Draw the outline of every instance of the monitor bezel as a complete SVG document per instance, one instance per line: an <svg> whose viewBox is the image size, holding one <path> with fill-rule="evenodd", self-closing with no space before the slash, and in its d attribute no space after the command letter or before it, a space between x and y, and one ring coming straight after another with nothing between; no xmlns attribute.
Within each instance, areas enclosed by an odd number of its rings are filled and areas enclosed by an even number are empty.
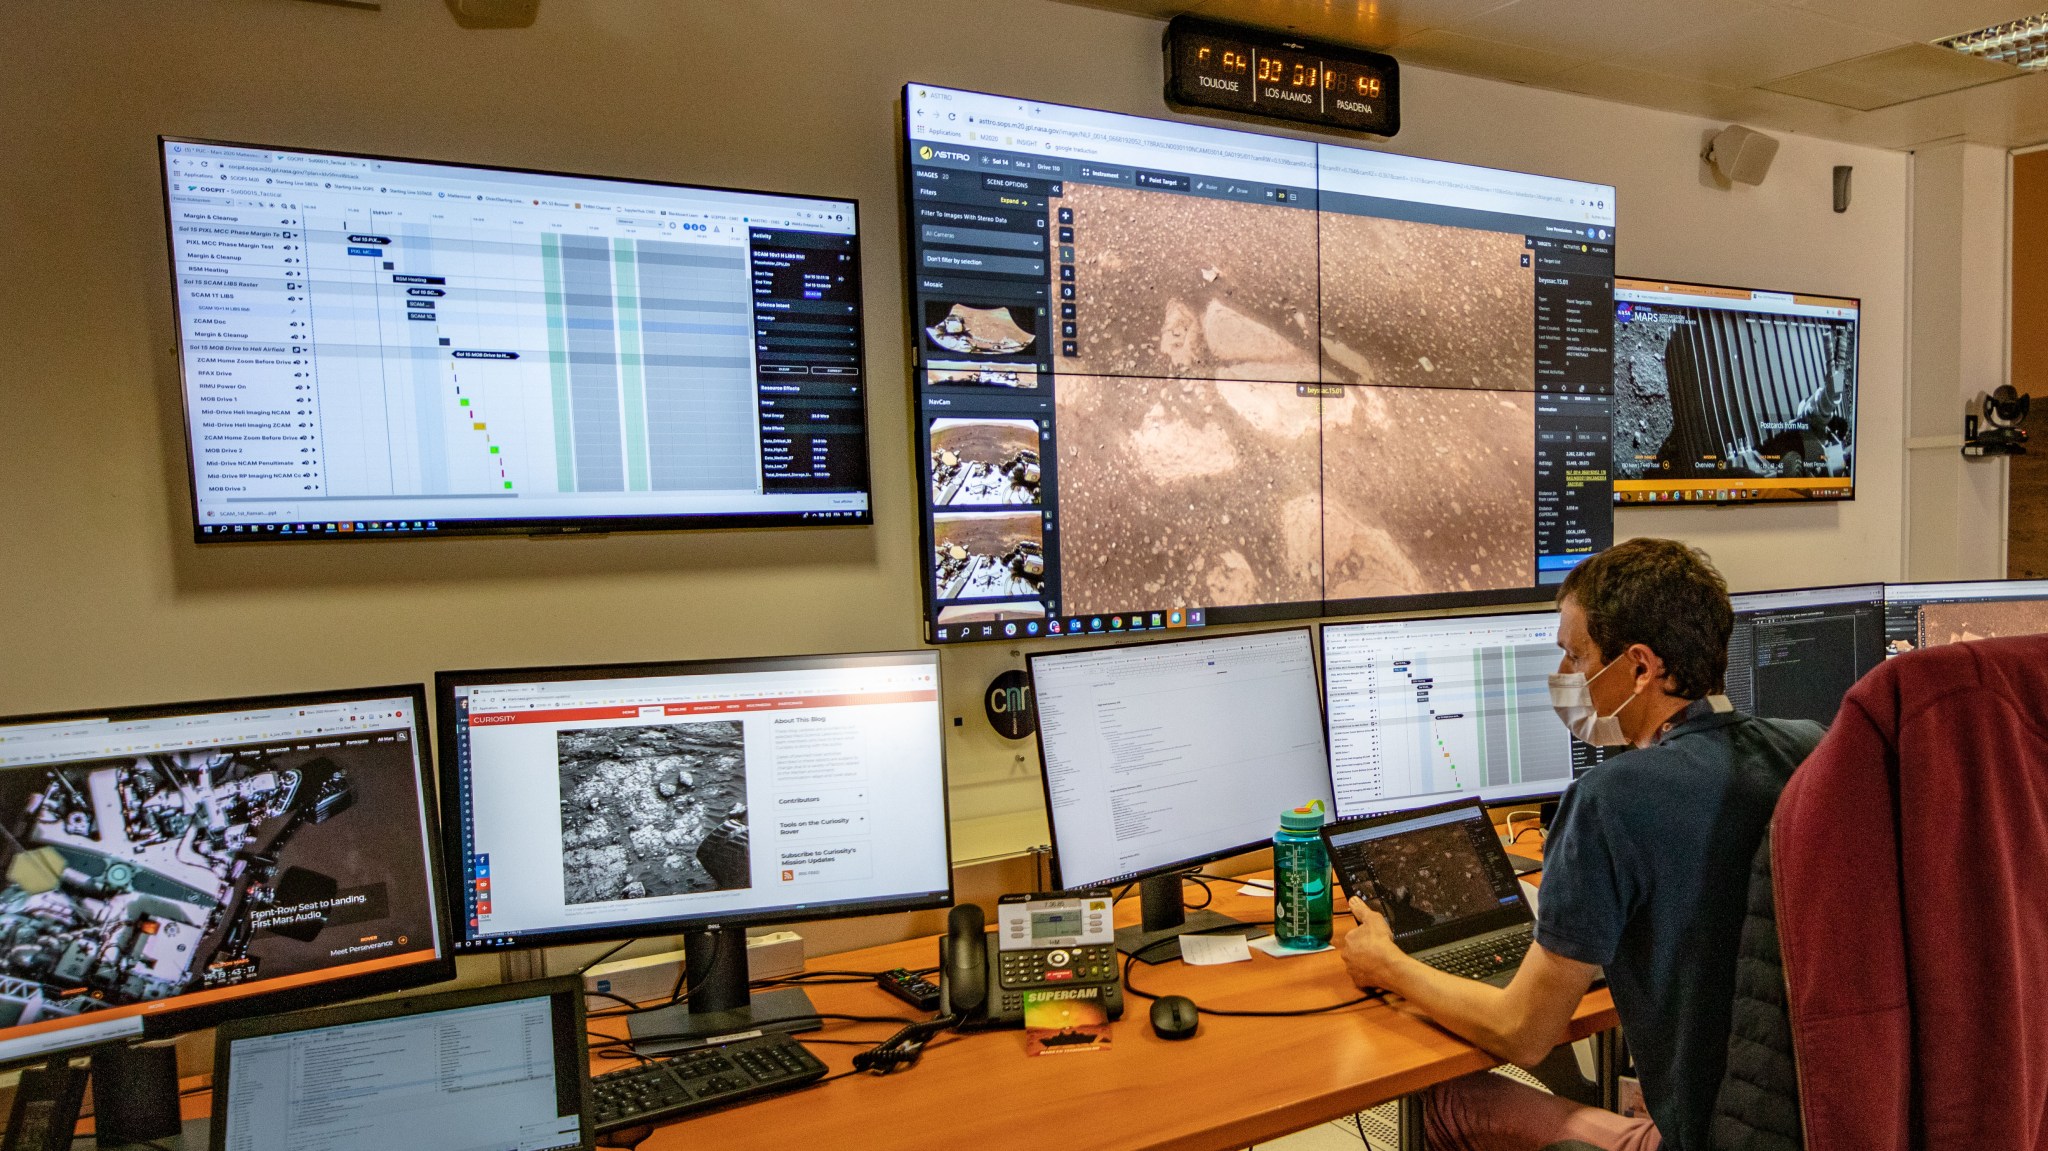
<svg viewBox="0 0 2048 1151"><path fill-rule="evenodd" d="M1851 302L1856 308L1854 377L1850 388L1857 398L1850 424L1851 466L1847 481L1849 494L1841 496L1814 496L1802 494L1799 498L1716 501L1676 501L1651 505L1623 503L1618 489L1612 496L1616 510L1717 509L1802 506L1852 502L1857 498L1859 457L1862 449L1859 435L1862 389L1862 354L1864 301L1861 297L1835 294L1782 291L1773 288L1627 275L1617 271L1613 290L1617 295L1623 290L1619 284L1623 280L1687 287L1794 296L1804 295ZM1616 480L1610 467L1610 484Z"/></svg>
<svg viewBox="0 0 2048 1151"><path fill-rule="evenodd" d="M416 742L415 781L424 821L422 848L427 867L428 896L438 937L435 958L406 966L178 1008L144 1013L141 1033L86 1041L64 1049L47 1049L32 1056L0 1059L0 1067L45 1062L63 1050L80 1051L166 1038L240 1019L305 1009L428 986L456 977L453 919L446 897L435 786L435 759L424 684L414 683L355 689L250 696L0 716L0 726L99 720L121 722L206 713L329 704L381 698L409 698L413 708L412 734Z"/></svg>
<svg viewBox="0 0 2048 1151"><path fill-rule="evenodd" d="M503 954L511 951L673 935L689 930L780 924L943 909L953 904L950 780L947 772L943 682L937 652L929 648L806 655L720 658L691 660L440 671L435 674L436 733L447 741L438 762L438 781L447 798L448 816L441 821L445 881L444 900L450 907L451 949L455 955ZM867 666L902 666L911 660L929 661L935 678L942 826L947 864L947 887L941 891L794 907L782 906L746 911L725 911L504 936L499 942L486 943L470 939L464 895L462 836L467 814L461 810L455 688L512 683L531 683Z"/></svg>
<svg viewBox="0 0 2048 1151"><path fill-rule="evenodd" d="M246 149L596 181L661 188L773 197L787 200L844 203L851 207L856 264L864 268L859 198L849 195L821 195L516 166L159 134L155 158L162 205L175 357L177 364L192 542L198 545L261 543L319 543L460 538L483 536L586 535L636 532L873 526L876 502L870 386L859 397L862 425L860 492L866 496L866 508L826 521L805 518L803 512L762 512L564 517L436 521L444 525L433 532L328 534L280 536L263 532L211 534L202 531L191 394L187 371L178 262L167 162L169 144ZM853 279L855 314L858 324L855 353L861 382L868 382L867 331L863 273Z"/></svg>
<svg viewBox="0 0 2048 1151"><path fill-rule="evenodd" d="M1326 621L1320 624L1320 633L1355 628L1462 620L1483 620L1514 616L1556 616L1559 610L1554 602L1547 608L1524 604L1521 610L1465 612L1356 620ZM1332 796L1332 822L1351 821L1420 810L1461 801L1427 796L1428 803L1403 805L1404 800L1388 800L1396 805L1340 814L1335 800L1336 788L1334 751L1329 754ZM1497 798L1474 792L1466 796L1488 808L1523 802L1538 802L1560 797L1579 778L1593 767L1575 770L1554 789L1535 786ZM1318 634L1318 675L1322 686L1326 752L1332 746L1328 728L1330 681L1326 640Z"/></svg>
<svg viewBox="0 0 2048 1151"><path fill-rule="evenodd" d="M587 1054L585 989L575 976L563 976L458 989L365 1003L353 1003L291 1014L230 1020L221 1025L213 1045L214 1114L209 1127L209 1151L227 1151L227 1107L219 1101L232 1084L233 1046L238 1041L285 1033L301 1032L534 998L564 999L570 1004L572 1033L581 1058L572 1060L576 1068L582 1150L596 1147L589 1060Z"/></svg>
<svg viewBox="0 0 2048 1151"><path fill-rule="evenodd" d="M991 635L985 638L938 639L940 604L932 570L935 507L931 502L929 460L915 448L923 442L925 421L934 415L922 406L925 372L925 350L920 339L915 277L918 224L910 183L913 165L911 89L921 87L1069 109L1155 123L1365 152L1379 151L1358 143L1337 142L1289 132L1313 132L1315 126L1262 124L1257 128L1219 125L1185 114L1178 118L1119 111L1059 100L1047 100L947 84L907 81L898 89L899 200L902 206L902 245L904 266L914 272L905 278L904 337L913 349L910 362L909 407L919 538L918 566L923 642L940 648L958 643L1014 641L1020 638L1069 638L1042 632L1034 636ZM1499 608L1531 602L1530 596L1553 592L1558 584L1543 582L1537 556L1530 555L1532 585L1467 591L1446 590L1400 595L1227 605L1200 605L1210 616L1210 626L1256 626L1273 623L1313 623L1328 617L1367 613L1437 612L1466 608ZM1611 200L1618 197L1617 185L1515 168L1422 156L1414 158L1461 168L1533 177L1606 189ZM1115 608L1085 612L1047 612L1042 619L1129 614ZM1110 638L1108 633L1088 633L1090 639ZM1610 503L1609 535L1614 534ZM1542 390L1532 381L1530 395Z"/></svg>
<svg viewBox="0 0 2048 1151"><path fill-rule="evenodd" d="M1103 887L1122 887L1154 877L1187 871L1211 862L1271 846L1271 835L1121 876L1069 883L1063 872L1058 826L1053 806L1049 781L1045 771L1044 724L1034 724L1034 743L1040 761L1039 788L1047 819L1049 877L1054 890L1067 891ZM1251 629L1212 634L1174 636L1140 642L1104 644L1029 652L1026 659L1034 703L1038 707L1037 667L1040 660L1068 658L1112 650L1131 650L1194 642L1214 642L1247 637L1303 633L1308 641L1312 677L1320 680L1321 666L1314 626L1305 623L1289 627ZM1319 684L1316 696L1326 780L1329 768L1327 713L1322 711L1323 695ZM1275 829L1284 806L1273 811Z"/></svg>

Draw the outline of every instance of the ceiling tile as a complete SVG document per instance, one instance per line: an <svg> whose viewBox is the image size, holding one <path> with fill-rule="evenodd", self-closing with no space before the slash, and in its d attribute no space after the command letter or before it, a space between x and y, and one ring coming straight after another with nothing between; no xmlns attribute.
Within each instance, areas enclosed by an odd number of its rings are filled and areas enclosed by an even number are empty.
<svg viewBox="0 0 2048 1151"><path fill-rule="evenodd" d="M1748 87L1763 81L1896 47L1904 42L1901 38L1855 27L1798 10L1783 8L1763 8L1741 22L1705 32L1685 35L1657 47L1612 58L1611 63L1700 80L1731 87Z"/></svg>
<svg viewBox="0 0 2048 1151"><path fill-rule="evenodd" d="M1653 47L1687 35L1701 34L1757 15L1763 6L1751 0L1692 0L1686 3L1643 3L1639 0L1518 0L1473 18L1447 25L1451 30L1489 40L1600 60Z"/></svg>
<svg viewBox="0 0 2048 1151"><path fill-rule="evenodd" d="M1786 6L1819 13L1850 24L1915 41L1930 41L2036 14L2048 7L2048 0L1866 0L1772 0Z"/></svg>
<svg viewBox="0 0 2048 1151"><path fill-rule="evenodd" d="M1431 29L1403 39L1395 47L1393 53L1401 62L1460 72L1489 78L1534 84L1543 83L1570 69L1589 62L1586 58L1491 41L1438 29Z"/></svg>
<svg viewBox="0 0 2048 1151"><path fill-rule="evenodd" d="M1680 111L1715 118L1729 118L1733 113L1722 110L1737 106L1745 94L1743 90L1605 63L1591 63L1565 72L1547 82L1546 86L1612 101Z"/></svg>
<svg viewBox="0 0 2048 1151"><path fill-rule="evenodd" d="M1470 19L1513 0L1209 0L1199 5L1198 14L1208 18L1297 33L1303 37L1382 48L1421 31Z"/></svg>
<svg viewBox="0 0 2048 1151"><path fill-rule="evenodd" d="M1866 111L2020 77L2023 71L2014 65L1979 59L1927 44L1911 44L1764 82L1760 88L1843 107Z"/></svg>

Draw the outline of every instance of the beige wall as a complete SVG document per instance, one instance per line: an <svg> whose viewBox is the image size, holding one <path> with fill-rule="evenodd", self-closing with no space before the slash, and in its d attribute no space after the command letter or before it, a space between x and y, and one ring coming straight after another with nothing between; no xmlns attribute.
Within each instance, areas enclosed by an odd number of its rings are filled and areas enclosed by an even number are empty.
<svg viewBox="0 0 2048 1151"><path fill-rule="evenodd" d="M544 0L538 25L523 32L462 32L429 0L389 0L381 14L275 0L8 4L0 16L0 229L9 247L0 305L11 339L0 377L7 435L0 476L0 712L423 679L443 667L870 649L917 644L919 611L898 208L897 90L912 78L1161 116L1157 23L1039 0L828 3L817 0ZM196 549L191 543L154 135L162 133L856 196L863 200L877 526L871 529ZM1708 547L1739 588L1890 578L1899 575L1908 170L1903 155L1788 136L1764 187L1721 190L1702 179L1697 155L1708 121L1413 69L1399 151L1618 184L1621 272L1863 297L1861 498L1853 504L1797 508L1623 512L1619 534L1677 534ZM1043 841L1034 753L991 736L979 718L978 688L1015 657L1001 645L947 656L950 693L967 725L951 730L958 857ZM1830 167L1856 165L1854 208L1830 212Z"/></svg>

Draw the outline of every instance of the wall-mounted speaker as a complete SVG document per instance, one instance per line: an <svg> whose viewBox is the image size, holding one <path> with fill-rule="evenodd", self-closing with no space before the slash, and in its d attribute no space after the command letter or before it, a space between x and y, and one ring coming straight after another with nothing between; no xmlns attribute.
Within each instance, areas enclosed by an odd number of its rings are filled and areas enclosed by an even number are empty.
<svg viewBox="0 0 2048 1151"><path fill-rule="evenodd" d="M1779 142L1776 138L1740 125L1732 125L1714 134L1702 156L1720 174L1731 181L1759 186L1764 180L1779 148Z"/></svg>

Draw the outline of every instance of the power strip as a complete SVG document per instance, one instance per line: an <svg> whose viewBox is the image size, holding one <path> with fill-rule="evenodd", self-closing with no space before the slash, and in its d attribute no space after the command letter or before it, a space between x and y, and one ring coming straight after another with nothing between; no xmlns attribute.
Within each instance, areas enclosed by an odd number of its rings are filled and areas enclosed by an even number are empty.
<svg viewBox="0 0 2048 1151"><path fill-rule="evenodd" d="M592 968L583 975L586 991L609 994L638 1003L668 997L675 987L684 962L684 951L678 950L612 961ZM787 976L802 971L806 958L803 938L795 932L782 931L748 938L747 951L749 980L759 980Z"/></svg>

